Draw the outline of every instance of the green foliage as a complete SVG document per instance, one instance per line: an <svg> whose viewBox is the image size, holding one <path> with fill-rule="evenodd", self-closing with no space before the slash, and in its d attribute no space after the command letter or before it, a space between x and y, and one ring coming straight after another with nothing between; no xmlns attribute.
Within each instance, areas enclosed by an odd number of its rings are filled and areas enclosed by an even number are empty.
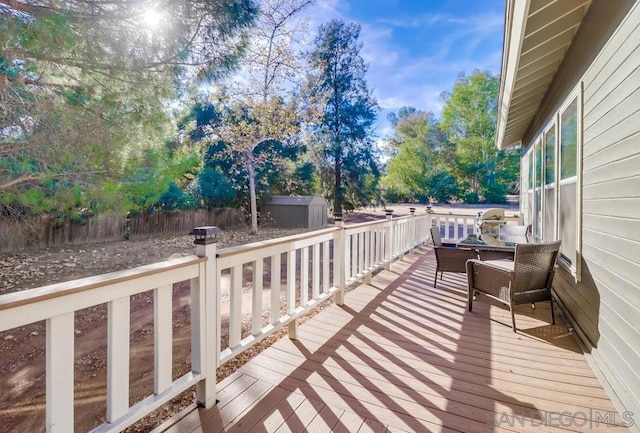
<svg viewBox="0 0 640 433"><path fill-rule="evenodd" d="M120 207L127 211L141 211L156 208L164 194L168 192L175 181L186 169L194 164L193 156L179 160L168 159L164 153L153 149L147 149L136 155L132 155L124 169L123 180L117 187L117 196L121 197Z"/></svg>
<svg viewBox="0 0 640 433"><path fill-rule="evenodd" d="M198 195L208 209L232 206L236 197L236 192L233 184L225 175L218 170L206 166L199 175L197 180L198 190Z"/></svg>
<svg viewBox="0 0 640 433"><path fill-rule="evenodd" d="M319 33L314 42L315 47L309 55L309 60L312 70L306 86L306 97L311 104L315 104L322 115L322 119L312 125L314 145L318 148L317 155L321 156L326 164L325 174L328 174L330 166L333 173L333 193L328 196L334 201L334 212L341 212L345 203L350 208L368 201L373 194L379 176L374 148L370 137L372 125L376 118L378 107L364 78L368 68L360 54L362 45L359 41L360 27L354 24L347 24L338 20L334 20L320 26Z"/></svg>
<svg viewBox="0 0 640 433"><path fill-rule="evenodd" d="M293 175L289 178L288 193L292 195L298 195L302 196L311 195L315 195L318 185L318 180L315 171L314 163L309 162L304 162L295 166L293 171Z"/></svg>
<svg viewBox="0 0 640 433"><path fill-rule="evenodd" d="M175 182L170 182L168 189L158 200L153 207L164 210L189 209L193 209L197 207L197 202L193 197L183 191Z"/></svg>
<svg viewBox="0 0 640 433"><path fill-rule="evenodd" d="M479 194L473 191L469 191L464 194L462 198L465 203L471 204L475 204L479 203Z"/></svg>
<svg viewBox="0 0 640 433"><path fill-rule="evenodd" d="M466 192L475 192L486 202L504 202L506 193L512 188L512 183L519 171L519 161L504 154L508 151L499 151L495 145L494 139L497 111L499 78L488 72L475 71L471 76L460 74L452 92L443 95L445 102L442 114L441 128L449 141L455 148L454 158L455 162L454 171L461 183L468 185L468 191L463 192L463 198Z"/></svg>
<svg viewBox="0 0 640 433"><path fill-rule="evenodd" d="M446 202L458 197L458 187L456 178L451 175L450 161L447 148L442 144L436 122L430 113L419 111L411 107L403 107L398 114L391 116L392 122L395 126L395 135L389 142L394 157L389 161L386 174L382 181L385 186L388 199L424 202L434 199L440 202Z"/></svg>
<svg viewBox="0 0 640 433"><path fill-rule="evenodd" d="M445 203L450 201L458 196L459 190L456 178L449 174L449 172L445 170L432 172L427 181L428 189L428 195L429 199L433 199L438 202Z"/></svg>
<svg viewBox="0 0 640 433"><path fill-rule="evenodd" d="M153 4L160 17L159 28L149 27L142 20L150 6L147 2L112 2L98 5L94 2L45 0L41 2L18 2L20 11L10 9L14 2L5 3L0 20L0 107L0 204L3 214L19 215L53 211L71 214L82 208L99 209L129 207L139 208L152 204L168 187L168 178L176 172L172 169L165 175L165 166L153 167L148 164L137 167L139 149L159 149L159 144L165 141L170 127L166 109L167 98L172 97L177 85L189 77L191 82L207 81L231 70L245 46L244 34L258 12L253 0L225 0L214 2L202 2L193 0L161 1Z"/></svg>

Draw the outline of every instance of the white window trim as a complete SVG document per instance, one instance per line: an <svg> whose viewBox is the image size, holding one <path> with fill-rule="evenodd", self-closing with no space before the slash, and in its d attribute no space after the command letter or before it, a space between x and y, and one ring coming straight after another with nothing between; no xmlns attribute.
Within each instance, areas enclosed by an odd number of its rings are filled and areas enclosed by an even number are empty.
<svg viewBox="0 0 640 433"><path fill-rule="evenodd" d="M560 257L558 263L572 275L576 283L581 282L582 242L582 191L583 161L582 157L583 137L583 95L584 83L581 81L569 95L566 100L559 108L554 117L557 119L558 130L556 152L556 176L559 186L566 184L576 183L576 197L575 238L575 249L576 253L575 262L570 264ZM561 149L560 136L560 126L562 118L562 114L575 99L576 101L577 130L576 141L576 175L565 179L561 179L561 168L560 153ZM557 237L560 237L560 224L558 214L556 214ZM557 205L560 198L557 195L556 200ZM559 195L559 187L556 194Z"/></svg>
<svg viewBox="0 0 640 433"><path fill-rule="evenodd" d="M584 130L583 121L584 99L584 82L581 80L576 90L577 96L577 125L578 131L577 136L577 140L576 187L576 261L575 266L571 268L576 283L581 281L582 247L582 227L583 221L582 202L583 166L583 150Z"/></svg>

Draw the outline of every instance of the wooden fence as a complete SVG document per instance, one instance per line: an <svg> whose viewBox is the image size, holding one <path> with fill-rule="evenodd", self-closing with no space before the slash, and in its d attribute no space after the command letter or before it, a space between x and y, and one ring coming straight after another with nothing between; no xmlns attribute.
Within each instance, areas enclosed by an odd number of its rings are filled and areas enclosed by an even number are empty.
<svg viewBox="0 0 640 433"><path fill-rule="evenodd" d="M68 218L60 219L47 214L18 222L0 219L0 253L73 244L93 243L123 240L125 236L125 226L126 216L122 214L101 214L87 218L82 223L72 221ZM188 211L158 211L150 214L144 213L131 216L130 239L138 239L169 234L188 234L191 229L197 226L212 225L225 228L241 225L244 221L243 211L236 209L217 209L210 211L203 209Z"/></svg>

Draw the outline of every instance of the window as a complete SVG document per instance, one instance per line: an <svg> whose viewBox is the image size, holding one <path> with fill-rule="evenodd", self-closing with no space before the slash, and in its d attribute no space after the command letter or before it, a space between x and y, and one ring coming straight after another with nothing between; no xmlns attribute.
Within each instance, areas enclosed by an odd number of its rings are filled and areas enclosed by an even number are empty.
<svg viewBox="0 0 640 433"><path fill-rule="evenodd" d="M540 139L535 145L534 149L535 169L534 175L535 181L534 204L534 213L535 217L533 223L533 232L536 236L543 237L542 228L542 176L543 172L542 153L542 143Z"/></svg>
<svg viewBox="0 0 640 433"><path fill-rule="evenodd" d="M554 184L555 180L555 162L556 158L555 151L556 144L555 135L555 125L553 125L547 132L545 135L545 184L550 185Z"/></svg>
<svg viewBox="0 0 640 433"><path fill-rule="evenodd" d="M556 198L555 175L556 168L555 164L556 158L556 129L554 123L544 135L544 160L545 164L544 171L544 207L543 230L543 236L545 240L556 240Z"/></svg>
<svg viewBox="0 0 640 433"><path fill-rule="evenodd" d="M574 98L561 113L560 120L560 162L559 213L559 230L561 242L561 260L567 263L570 267L575 268L577 256L576 247L576 227L577 161L578 113L578 107L577 98Z"/></svg>
<svg viewBox="0 0 640 433"><path fill-rule="evenodd" d="M523 156L522 186L525 192L526 199L522 209L527 218L526 222L533 225L533 233L546 241L562 239L559 263L572 273L577 282L580 278L581 229L580 225L581 205L580 187L581 183L581 89L581 85L559 110L552 116L542 132L532 140L533 144Z"/></svg>
<svg viewBox="0 0 640 433"><path fill-rule="evenodd" d="M522 203L523 218L525 225L531 224L533 217L533 164L533 157L531 149L525 153L522 163L522 168L521 170L523 182L522 191Z"/></svg>
<svg viewBox="0 0 640 433"><path fill-rule="evenodd" d="M564 111L561 116L560 164L560 176L561 180L568 179L576 176L577 152L577 99L574 99Z"/></svg>

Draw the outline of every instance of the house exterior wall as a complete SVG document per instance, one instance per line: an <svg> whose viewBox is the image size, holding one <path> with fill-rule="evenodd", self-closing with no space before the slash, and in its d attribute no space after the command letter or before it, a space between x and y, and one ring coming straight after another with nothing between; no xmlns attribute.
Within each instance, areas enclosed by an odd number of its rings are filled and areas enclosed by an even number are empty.
<svg viewBox="0 0 640 433"><path fill-rule="evenodd" d="M640 3L635 1L602 1L594 0L523 141L523 161L521 174L523 185L528 183L529 167L526 156L548 127L558 120L563 104L578 94L580 131L577 192L577 271L561 265L554 281L554 291L601 376L625 410L633 412L636 424L631 431L640 431L640 320ZM522 211L526 224L533 223L532 197L526 188L522 188Z"/></svg>

